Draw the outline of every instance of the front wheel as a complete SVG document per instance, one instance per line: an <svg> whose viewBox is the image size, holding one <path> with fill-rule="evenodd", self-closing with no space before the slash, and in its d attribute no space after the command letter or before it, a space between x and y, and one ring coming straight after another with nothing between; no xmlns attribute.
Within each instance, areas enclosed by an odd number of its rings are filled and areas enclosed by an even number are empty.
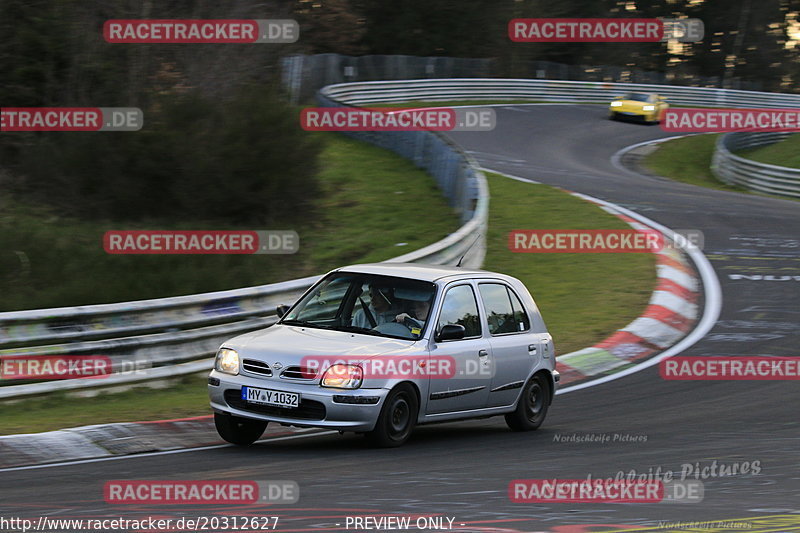
<svg viewBox="0 0 800 533"><path fill-rule="evenodd" d="M543 374L536 374L529 380L524 389L514 412L505 415L505 419L508 426L515 431L527 431L534 430L541 426L546 416L549 407L550 391L550 383Z"/></svg>
<svg viewBox="0 0 800 533"><path fill-rule="evenodd" d="M258 440L263 434L267 426L268 422L261 421L237 417L223 414L215 413L214 418L217 431L222 439L230 443L242 446L247 446Z"/></svg>
<svg viewBox="0 0 800 533"><path fill-rule="evenodd" d="M366 434L368 439L373 446L380 447L397 447L403 445L409 438L416 423L419 407L416 393L410 385L402 384L391 391L382 408L374 429Z"/></svg>

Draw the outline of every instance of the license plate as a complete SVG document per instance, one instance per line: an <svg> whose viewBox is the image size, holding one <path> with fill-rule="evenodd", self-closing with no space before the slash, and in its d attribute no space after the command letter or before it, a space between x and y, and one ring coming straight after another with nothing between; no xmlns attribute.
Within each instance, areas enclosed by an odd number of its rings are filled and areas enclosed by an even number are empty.
<svg viewBox="0 0 800 533"><path fill-rule="evenodd" d="M281 391L248 387L242 387L241 392L241 399L250 403L274 406L282 407L295 408L299 406L300 398L300 394Z"/></svg>

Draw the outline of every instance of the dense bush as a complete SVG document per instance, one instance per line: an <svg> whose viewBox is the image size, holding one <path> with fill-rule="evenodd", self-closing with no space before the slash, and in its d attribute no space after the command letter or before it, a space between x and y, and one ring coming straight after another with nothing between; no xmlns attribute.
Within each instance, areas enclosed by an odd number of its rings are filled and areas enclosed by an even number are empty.
<svg viewBox="0 0 800 533"><path fill-rule="evenodd" d="M20 196L54 207L63 213L83 218L133 221L146 219L183 221L202 220L223 220L230 223L263 223L303 216L310 196L314 194L317 160L321 147L317 138L300 129L297 111L263 89L249 85L223 101L214 101L195 92L159 96L145 112L145 127L138 132L49 133L32 136L19 148L16 189Z"/></svg>

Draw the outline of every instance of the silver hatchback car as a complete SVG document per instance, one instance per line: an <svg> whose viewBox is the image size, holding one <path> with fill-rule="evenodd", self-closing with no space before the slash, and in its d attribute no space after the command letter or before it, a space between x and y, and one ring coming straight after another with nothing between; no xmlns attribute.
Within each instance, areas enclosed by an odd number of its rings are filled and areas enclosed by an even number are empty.
<svg viewBox="0 0 800 533"><path fill-rule="evenodd" d="M503 274L461 268L394 263L354 265L332 271L310 288L291 308L278 307L279 321L270 327L231 338L219 350L207 384L217 429L223 440L245 446L259 440L269 422L302 427L318 427L366 434L375 445L385 447L403 445L417 424L502 415L513 430L536 430L543 422L559 381L552 339L528 290L519 280Z"/></svg>

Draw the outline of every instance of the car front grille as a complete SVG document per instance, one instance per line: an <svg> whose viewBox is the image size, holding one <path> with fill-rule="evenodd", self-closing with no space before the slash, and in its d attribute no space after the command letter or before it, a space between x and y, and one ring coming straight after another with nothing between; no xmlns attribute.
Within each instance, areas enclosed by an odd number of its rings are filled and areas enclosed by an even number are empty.
<svg viewBox="0 0 800 533"><path fill-rule="evenodd" d="M229 389L224 392L224 398L226 402L230 407L244 411L273 416L291 419L316 420L323 420L326 415L326 409L324 404L313 400L301 399L299 407L295 408L288 408L273 406L255 404L249 403L241 399L241 389Z"/></svg>
<svg viewBox="0 0 800 533"><path fill-rule="evenodd" d="M316 377L316 370L312 369L308 367L296 366L289 366L281 373L281 377L293 379L312 380Z"/></svg>
<svg viewBox="0 0 800 533"><path fill-rule="evenodd" d="M272 376L273 374L271 369L268 364L257 360L249 359L244 359L242 362L242 366L245 371L256 374L267 376Z"/></svg>

